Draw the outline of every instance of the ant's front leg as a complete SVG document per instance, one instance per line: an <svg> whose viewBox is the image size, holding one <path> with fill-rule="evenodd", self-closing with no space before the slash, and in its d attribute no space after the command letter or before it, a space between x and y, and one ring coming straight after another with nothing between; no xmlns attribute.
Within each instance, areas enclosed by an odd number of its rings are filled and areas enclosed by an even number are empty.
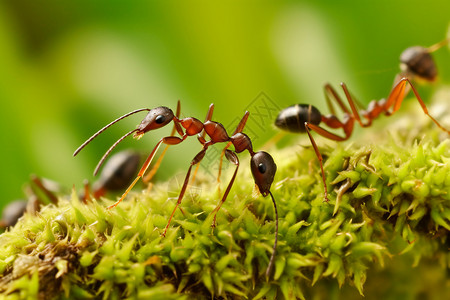
<svg viewBox="0 0 450 300"><path fill-rule="evenodd" d="M166 144L167 145L175 145L180 143L186 139L187 135L184 135L182 138L174 136L170 136L162 138L157 144L154 148L151 153L146 160L140 170L137 176L118 201L108 207L107 208L107 209L111 209L117 206L126 196L131 190L137 182L144 174L151 163L157 151L162 143Z"/></svg>

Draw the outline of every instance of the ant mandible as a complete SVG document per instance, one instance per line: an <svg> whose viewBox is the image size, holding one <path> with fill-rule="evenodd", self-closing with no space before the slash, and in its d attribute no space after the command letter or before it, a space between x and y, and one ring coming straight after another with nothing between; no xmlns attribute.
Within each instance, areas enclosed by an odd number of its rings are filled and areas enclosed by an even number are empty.
<svg viewBox="0 0 450 300"><path fill-rule="evenodd" d="M213 103L210 106L204 123L194 117L180 118L180 102L178 101L176 116L170 108L162 106L152 109L144 108L135 110L116 119L101 129L82 144L73 154L75 156L89 143L100 134L112 125L125 118L139 112L148 111L147 115L141 122L136 129L130 131L117 140L105 153L95 168L94 175L97 173L106 158L117 145L127 137L133 134L134 138L139 139L149 131L161 128L173 121L174 127L171 135L160 139L142 166L137 176L118 201L107 208L114 208L122 201L137 182L145 173L161 144L176 145L184 141L187 137L196 135L203 149L194 157L190 164L176 204L161 236L165 236L172 219L184 196L190 177L192 167L200 163L204 157L207 150L211 145L223 142L228 143L224 148L225 156L236 168L220 202L212 212L214 215L212 227L216 226L216 215L226 199L235 180L240 163L236 154L247 150L251 156L250 167L256 185L264 197L270 195L273 203L275 215L275 239L272 253L266 273L268 278L273 267L278 235L278 214L275 200L270 190L271 185L273 182L277 167L271 155L264 151L254 152L250 138L243 131L249 115L247 111L230 137L222 124L211 120L214 108ZM232 143L234 151L227 149ZM175 131L182 137L174 136ZM209 140L205 140L205 134L209 136Z"/></svg>
<svg viewBox="0 0 450 300"><path fill-rule="evenodd" d="M343 102L334 88L328 83L324 86L325 96L328 106L332 114L327 116L321 114L319 110L312 105L304 104L298 104L287 107L280 112L275 121L275 125L279 128L286 131L297 133L307 133L319 162L324 189L324 195L325 201L328 201L328 193L323 166L323 158L314 139L311 134L311 130L326 138L336 141L344 141L350 138L356 120L362 128L371 126L373 120L382 114L389 116L395 113L400 107L403 100L411 89L426 115L441 129L449 134L449 130L445 128L435 119L428 113L428 109L410 80L410 78L418 77L428 81L434 81L437 75L437 69L430 53L438 49L449 42L449 38L427 48L418 46L407 48L400 56L401 66L402 72L396 76L395 83L387 99L375 100L371 101L366 110L358 110L354 101L345 83L340 83L350 107L350 110ZM332 103L330 99L334 100L344 113L344 117L342 121L335 116L335 112ZM344 136L337 135L319 126L320 122L333 129L343 129ZM363 122L360 115L364 117L367 122Z"/></svg>

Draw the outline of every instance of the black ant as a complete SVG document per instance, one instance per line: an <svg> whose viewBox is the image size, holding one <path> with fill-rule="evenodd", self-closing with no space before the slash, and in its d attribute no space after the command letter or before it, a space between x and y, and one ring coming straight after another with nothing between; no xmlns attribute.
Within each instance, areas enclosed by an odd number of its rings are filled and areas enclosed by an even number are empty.
<svg viewBox="0 0 450 300"><path fill-rule="evenodd" d="M264 197L270 194L274 207L276 221L275 226L275 240L272 253L266 273L267 278L273 266L277 243L278 231L278 214L275 200L270 190L277 168L272 156L265 151L254 152L250 138L243 131L249 115L247 111L230 137L222 124L211 120L214 108L214 104L210 105L204 122L192 117L180 118L180 102L178 101L176 116L170 108L162 106L152 109L144 108L135 110L116 119L101 129L82 144L73 154L75 156L89 143L96 137L112 125L129 116L142 111L149 111L137 128L130 131L117 140L106 152L100 160L94 172L96 174L109 153L123 140L132 134L137 140L149 131L161 128L173 121L174 125L172 135L161 138L144 163L135 179L117 202L107 208L111 209L118 205L126 196L136 183L145 173L161 144L176 145L184 141L187 137L196 135L203 149L194 157L190 164L181 190L176 205L161 236L165 236L176 210L183 198L190 178L192 167L200 163L204 157L208 147L214 144L224 142L228 144L224 147L225 156L236 168L219 204L212 212L214 215L212 227L216 226L216 215L226 199L235 180L240 163L236 154L247 150L251 157L251 170L255 183ZM232 143L234 151L227 149ZM174 136L175 131L182 137ZM207 134L210 140L204 139Z"/></svg>
<svg viewBox="0 0 450 300"><path fill-rule="evenodd" d="M140 154L131 150L124 150L112 156L106 163L100 174L99 179L92 184L92 196L97 199L109 192L115 192L122 191L127 188L138 171L141 158Z"/></svg>
<svg viewBox="0 0 450 300"><path fill-rule="evenodd" d="M26 212L34 214L40 210L40 206L46 203L51 203L56 204L58 200L55 192L61 188L56 182L46 179L40 178L35 175L30 175L31 181L25 186L24 190L27 200L23 199L15 200L9 203L2 211L2 217L0 221L0 227L2 229L14 226L20 218Z"/></svg>
<svg viewBox="0 0 450 300"><path fill-rule="evenodd" d="M30 183L26 184L24 190L27 200L23 199L15 200L9 203L2 211L2 217L0 221L0 228L13 227L20 217L26 212L34 214L40 210L40 206L46 204L51 203L56 204L58 201L58 195L67 194L67 190L57 183L51 180L45 178L41 178L35 175L30 175ZM114 155L108 160L103 169L98 180L93 183L92 195L95 199L103 196L108 192L113 192L122 190L126 188L136 174L138 170L140 159L140 154L130 150L125 150ZM79 195L80 200L87 202L91 196L91 191L89 183L85 181L84 189Z"/></svg>
<svg viewBox="0 0 450 300"><path fill-rule="evenodd" d="M450 131L444 127L428 113L428 109L409 78L418 77L428 81L433 81L437 75L437 69L430 53L447 44L450 41L447 39L428 48L416 46L406 49L400 56L402 72L396 76L396 81L387 99L375 100L371 101L366 110L358 110L354 101L345 83L340 83L350 107L350 110L343 102L333 87L329 84L324 85L325 96L328 106L332 114L327 116L321 114L317 108L311 105L305 104L298 104L287 107L280 112L275 121L275 125L279 128L286 131L297 133L307 133L319 161L324 189L324 193L325 201L328 201L328 193L323 166L323 158L311 134L311 129L326 138L336 141L344 141L350 138L356 120L362 128L371 126L373 120L382 114L389 116L395 113L400 107L403 100L411 89L426 115L441 129L450 135ZM334 100L345 114L341 122L336 116L330 98ZM333 129L343 129L344 136L337 135L319 126L320 122ZM365 122L362 121L360 114L365 118Z"/></svg>

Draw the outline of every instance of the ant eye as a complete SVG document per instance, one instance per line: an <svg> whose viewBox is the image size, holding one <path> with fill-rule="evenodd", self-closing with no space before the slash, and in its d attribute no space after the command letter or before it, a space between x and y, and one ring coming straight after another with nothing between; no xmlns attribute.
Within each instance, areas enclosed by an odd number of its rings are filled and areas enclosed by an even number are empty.
<svg viewBox="0 0 450 300"><path fill-rule="evenodd" d="M161 124L165 122L166 119L164 115L158 115L155 120L155 121L157 124Z"/></svg>
<svg viewBox="0 0 450 300"><path fill-rule="evenodd" d="M266 171L266 165L262 163L261 162L258 166L258 169L261 174L264 174Z"/></svg>

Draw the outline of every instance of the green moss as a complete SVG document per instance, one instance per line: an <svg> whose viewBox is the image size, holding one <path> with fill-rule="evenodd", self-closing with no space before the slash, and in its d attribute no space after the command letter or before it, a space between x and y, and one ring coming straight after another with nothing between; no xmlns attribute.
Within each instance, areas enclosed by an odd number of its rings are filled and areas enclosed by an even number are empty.
<svg viewBox="0 0 450 300"><path fill-rule="evenodd" d="M387 138L378 138L376 143L338 145L334 149L322 148L322 152L327 158L324 165L330 194L328 203L323 202L323 187L316 158L312 149L295 146L287 149L271 151L279 167L272 190L278 205L279 217L279 240L273 276L267 281L265 275L274 240L274 214L271 201L255 193L249 169L242 167L230 195L217 216L217 227L212 230L210 213L220 199L215 181L199 173L194 184L202 193L187 194L181 205L184 213L177 211L165 238L160 236L176 201L168 198L167 183L156 184L150 193L136 190L129 199L110 211L105 209L113 200L102 199L85 205L73 193L69 200L60 199L57 206L47 205L35 216L27 215L14 227L0 236L0 298L10 299L23 298L117 299L250 298L257 299L328 298L339 295L354 296L367 290L377 296L413 297L437 294L435 290L425 292L418 287L420 282L411 277L413 267L435 273L423 280L429 287L441 286L440 293L446 292L446 273L450 264L447 238L450 227L450 140L437 129L425 125L413 138L398 125ZM417 284L401 290L402 279ZM388 283L383 275L392 278Z"/></svg>

